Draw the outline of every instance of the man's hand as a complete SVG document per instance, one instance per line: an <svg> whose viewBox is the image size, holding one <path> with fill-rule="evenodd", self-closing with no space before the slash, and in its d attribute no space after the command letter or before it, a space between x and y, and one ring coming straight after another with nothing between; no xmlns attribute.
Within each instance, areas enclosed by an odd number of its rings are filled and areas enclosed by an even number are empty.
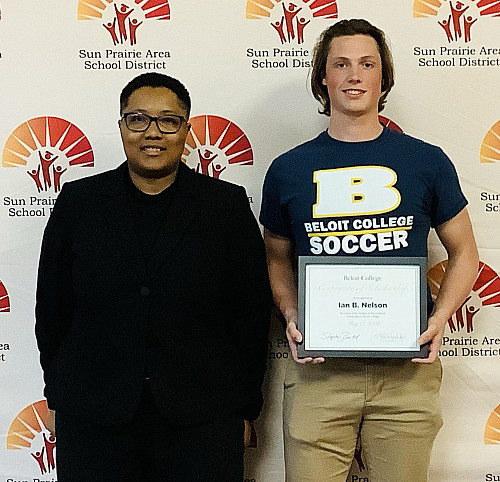
<svg viewBox="0 0 500 482"><path fill-rule="evenodd" d="M447 320L438 319L434 314L428 319L428 327L426 331L419 336L418 343L422 345L429 343L429 353L427 358L416 358L412 360L414 363L429 364L434 362L437 358L439 350L441 346L446 324Z"/></svg>
<svg viewBox="0 0 500 482"><path fill-rule="evenodd" d="M293 358L297 363L304 364L308 363L317 364L321 363L325 361L323 357L314 358L310 357L304 358L298 358L297 349L297 343L301 343L303 338L301 332L297 328L296 322L291 321L287 323L286 334L291 352Z"/></svg>

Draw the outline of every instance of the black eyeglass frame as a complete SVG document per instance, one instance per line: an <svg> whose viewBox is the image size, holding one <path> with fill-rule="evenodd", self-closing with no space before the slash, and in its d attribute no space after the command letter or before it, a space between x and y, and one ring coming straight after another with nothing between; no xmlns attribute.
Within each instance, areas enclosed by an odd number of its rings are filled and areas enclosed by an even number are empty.
<svg viewBox="0 0 500 482"><path fill-rule="evenodd" d="M126 127L132 132L144 132L148 130L151 125L151 121L155 121L157 127L160 132L164 134L174 134L178 132L181 128L184 121L188 126L188 120L183 117L183 116L175 114L168 114L161 116L155 117L142 112L127 112L123 113L121 119L125 121ZM127 116L132 114L137 115L141 115L146 117L150 120L147 125L144 129L131 129L128 123ZM158 122L159 118L160 119L164 117L174 117L179 119L180 121L179 127L174 131L163 131Z"/></svg>

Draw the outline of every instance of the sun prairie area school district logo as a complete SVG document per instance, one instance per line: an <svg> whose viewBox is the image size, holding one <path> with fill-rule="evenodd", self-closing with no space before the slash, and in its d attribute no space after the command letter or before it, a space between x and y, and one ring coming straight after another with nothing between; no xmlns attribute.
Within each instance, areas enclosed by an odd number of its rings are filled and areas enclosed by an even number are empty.
<svg viewBox="0 0 500 482"><path fill-rule="evenodd" d="M183 155L183 161L197 172L216 178L223 177L224 172L238 166L246 166L253 165L253 152L248 138L238 126L225 118L213 115L202 115L190 118L191 129L187 138Z"/></svg>
<svg viewBox="0 0 500 482"><path fill-rule="evenodd" d="M49 214L50 210L42 206L54 205L55 199L45 194L57 194L61 189L66 172L72 167L94 167L93 151L88 139L80 129L68 121L61 118L48 116L34 118L25 122L16 128L7 139L2 154L2 168L19 168L32 187L32 191L42 196L30 196L29 199L11 197L4 195L2 199L4 206L8 206L8 215L16 217L43 217ZM32 209L24 207L29 205ZM21 207L19 209L11 206Z"/></svg>
<svg viewBox="0 0 500 482"><path fill-rule="evenodd" d="M25 122L14 130L6 141L2 155L2 167L21 167L34 184L38 193L45 191L59 192L62 186L61 179L69 167L77 166L84 167L92 167L94 163L93 151L88 140L81 130L69 121L56 117L37 117Z"/></svg>
<svg viewBox="0 0 500 482"><path fill-rule="evenodd" d="M472 29L481 17L488 16L495 17L500 16L500 2L497 0L415 0L413 8L413 17L435 17L436 24L443 30L443 34L449 43L456 42L461 40L465 43L471 42L471 33Z"/></svg>
<svg viewBox="0 0 500 482"><path fill-rule="evenodd" d="M153 20L170 20L170 7L167 0L79 0L78 5L78 20L97 20L101 23L103 28L107 31L114 45L123 44L134 46L137 42L137 31L146 21Z"/></svg>
<svg viewBox="0 0 500 482"><path fill-rule="evenodd" d="M291 1L287 0L248 0L246 6L246 18L251 19L263 19L267 21L279 37L281 44L290 44L295 43L301 45L304 41L304 30L313 18L321 17L329 19L338 17L337 0L295 0Z"/></svg>
<svg viewBox="0 0 500 482"><path fill-rule="evenodd" d="M55 457L56 437L49 429L53 415L48 408L46 400L41 400L30 405L22 410L15 418L11 424L7 437L7 450L18 450L30 455L31 462L36 463L41 475L54 473L56 468Z"/></svg>

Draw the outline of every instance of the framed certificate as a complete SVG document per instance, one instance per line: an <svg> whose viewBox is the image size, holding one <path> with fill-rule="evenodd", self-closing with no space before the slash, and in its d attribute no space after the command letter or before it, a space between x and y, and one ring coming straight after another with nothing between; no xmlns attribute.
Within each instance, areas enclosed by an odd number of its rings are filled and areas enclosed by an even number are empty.
<svg viewBox="0 0 500 482"><path fill-rule="evenodd" d="M303 342L298 345L298 357L399 357L404 358L427 357L428 348L419 346L416 340L427 327L427 307L426 258L386 257L357 257L301 256L298 263L299 277L298 283L299 306L298 328L303 335Z"/></svg>

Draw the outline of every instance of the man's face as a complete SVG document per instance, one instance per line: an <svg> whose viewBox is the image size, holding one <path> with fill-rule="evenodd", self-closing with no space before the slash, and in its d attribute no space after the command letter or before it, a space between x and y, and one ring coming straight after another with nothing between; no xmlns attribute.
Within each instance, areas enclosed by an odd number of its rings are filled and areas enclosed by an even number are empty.
<svg viewBox="0 0 500 482"><path fill-rule="evenodd" d="M382 68L382 63L377 44L373 37L366 35L354 35L334 38L331 42L326 63L326 73L323 83L327 88L330 99L331 115L340 114L357 117L365 114L378 115L378 103L381 96Z"/></svg>
<svg viewBox="0 0 500 482"><path fill-rule="evenodd" d="M155 179L164 178L177 172L178 166L189 129L187 122L183 122L179 131L173 134L162 133L158 128L156 122L152 121L145 132L134 132L128 129L124 119L120 119L119 124L121 136L130 171L140 177L147 179ZM143 113L155 117L159 117L170 114L174 114L187 118L187 113L176 95L169 89L162 87L141 87L132 93L122 113Z"/></svg>

